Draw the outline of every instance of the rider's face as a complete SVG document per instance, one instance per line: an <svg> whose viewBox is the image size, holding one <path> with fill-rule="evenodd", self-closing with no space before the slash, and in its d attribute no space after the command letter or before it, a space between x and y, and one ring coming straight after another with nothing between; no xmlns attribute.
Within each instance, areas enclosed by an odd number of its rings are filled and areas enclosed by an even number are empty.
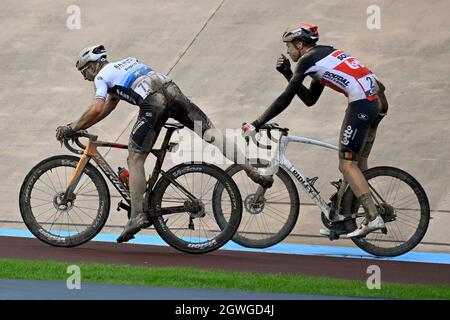
<svg viewBox="0 0 450 320"><path fill-rule="evenodd" d="M81 71L82 74L85 80L92 81L93 81L96 75L95 72L95 67L93 63L88 63Z"/></svg>
<svg viewBox="0 0 450 320"><path fill-rule="evenodd" d="M301 47L301 42L298 42L294 44L294 42L288 42L286 43L287 49L287 54L291 57L292 61L296 62L300 59L301 55L300 51Z"/></svg>

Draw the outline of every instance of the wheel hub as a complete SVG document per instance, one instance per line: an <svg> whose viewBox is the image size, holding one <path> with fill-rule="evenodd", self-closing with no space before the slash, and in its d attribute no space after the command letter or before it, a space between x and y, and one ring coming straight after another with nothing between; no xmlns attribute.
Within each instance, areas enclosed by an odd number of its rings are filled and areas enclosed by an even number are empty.
<svg viewBox="0 0 450 320"><path fill-rule="evenodd" d="M264 210L265 204L266 199L263 197L263 199L259 201L256 201L256 194L250 194L245 198L244 202L245 210L251 214L258 214L262 212Z"/></svg>
<svg viewBox="0 0 450 320"><path fill-rule="evenodd" d="M379 208L379 210L380 214L384 221L385 222L391 222L396 220L397 215L396 215L394 207L386 203L383 203Z"/></svg>
<svg viewBox="0 0 450 320"><path fill-rule="evenodd" d="M187 209L187 210L189 213L191 218L201 218L205 217L206 213L205 212L205 204L201 201L197 199L196 200L190 201L186 201L184 204Z"/></svg>
<svg viewBox="0 0 450 320"><path fill-rule="evenodd" d="M66 193L62 192L60 193L55 195L53 199L53 204L56 209L60 211L69 211L73 206L75 198L74 194L73 196L73 199L70 199L66 201L63 201L64 195Z"/></svg>

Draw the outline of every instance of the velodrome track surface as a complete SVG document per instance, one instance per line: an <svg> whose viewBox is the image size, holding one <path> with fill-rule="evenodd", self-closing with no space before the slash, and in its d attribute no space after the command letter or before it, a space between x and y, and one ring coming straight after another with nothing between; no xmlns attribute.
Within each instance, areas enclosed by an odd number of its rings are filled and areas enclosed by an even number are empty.
<svg viewBox="0 0 450 320"><path fill-rule="evenodd" d="M339 0L319 1L289 0L271 1L249 0L197 0L193 1L137 0L132 3L117 1L76 1L81 11L81 29L71 30L66 27L67 9L74 1L34 1L0 2L1 27L0 42L4 76L0 80L0 175L2 179L0 186L0 229L24 228L18 208L18 193L25 174L41 159L66 152L54 139L55 127L78 119L92 97L92 85L84 81L73 66L78 50L90 44L103 43L110 51L111 61L133 55L160 71L169 74L187 95L205 111L218 128L238 128L243 121L254 120L285 88L285 80L273 69L276 57L287 50L280 40L281 32L289 25L304 20L319 24L322 44L331 44L356 56L379 76L387 87L387 94L390 104L389 114L381 124L371 156L371 166L384 165L397 166L409 172L421 182L428 194L433 218L419 250L450 253L450 183L450 130L448 113L450 26L448 15L450 2L446 0L428 1L377 0L381 10L381 29L370 30L366 27L367 9L374 1ZM78 262L122 263L145 266L180 266L268 273L300 274L366 280L368 265L375 264L382 268L383 281L424 284L450 284L449 264L407 262L291 254L246 252L223 250L202 256L185 255L165 246L139 245L92 242L78 248L66 249L49 247L35 239L0 237L0 257ZM327 89L314 108L306 108L298 99L275 121L291 129L291 133L336 143L347 100ZM309 176L321 172L318 188L331 195L328 182L339 176L336 153L303 147L292 150L290 157ZM122 102L110 116L90 130L105 140L126 143L138 110ZM314 235L321 226L315 206L302 206L300 219L293 233ZM126 153L111 152L106 157L114 168L126 164ZM108 223L121 226L125 224L125 215L111 215ZM301 204L310 204L302 192ZM425 31L428 27L439 32ZM315 243L321 239L310 238Z"/></svg>
<svg viewBox="0 0 450 320"><path fill-rule="evenodd" d="M251 121L264 111L285 88L287 82L275 69L276 58L287 50L280 37L287 26L304 20L319 24L320 43L333 45L355 56L376 73L387 87L386 92L390 105L388 114L380 125L370 159L370 166L386 165L399 167L411 173L426 189L430 203L432 219L427 233L417 250L450 253L450 183L450 131L448 110L450 35L450 2L446 0L427 1L361 0L337 0L317 1L295 0L201 0L183 1L179 0L93 1L83 0L39 1L0 1L2 75L0 79L0 171L0 229L23 228L18 206L18 195L22 181L31 168L44 158L67 152L55 139L55 127L77 120L93 98L93 85L83 79L74 66L79 49L100 42L108 48L111 61L134 55L156 70L168 74L191 100L200 106L219 129L239 128L243 121ZM347 102L344 96L327 89L313 108L306 108L299 99L294 99L287 110L273 120L290 129L290 133L309 137L336 144ZM292 145L288 157L308 178L320 174L316 185L325 199L335 191L328 182L340 178L336 152L305 145ZM126 143L138 113L137 107L121 102L111 115L88 130L103 140ZM321 227L317 209L301 191L301 214L293 235L316 235ZM67 28L68 10L75 3L81 11L81 29ZM380 29L369 29L367 8L375 4L379 6L381 15ZM126 152L113 150L105 157L114 169L126 165ZM111 214L107 224L124 227L126 216ZM313 237L297 239L290 242L317 244L320 239ZM171 167L178 159L168 157L166 165ZM147 172L152 168L153 158L146 165ZM191 147L181 148L188 154ZM113 197L118 193L110 187Z"/></svg>
<svg viewBox="0 0 450 320"><path fill-rule="evenodd" d="M72 263L82 262L93 263L120 264L149 267L187 267L205 269L274 274L307 275L312 276L354 280L368 280L367 268L371 265L378 265L382 271L382 281L393 283L450 285L450 268L449 264L425 263L363 259L355 259L321 256L251 252L247 252L228 250L220 250L204 255L192 255L181 253L167 246L162 246L127 244L118 244L92 241L82 246L74 248L58 248L49 246L36 239L12 237L0 237L0 258L5 258L58 261Z"/></svg>

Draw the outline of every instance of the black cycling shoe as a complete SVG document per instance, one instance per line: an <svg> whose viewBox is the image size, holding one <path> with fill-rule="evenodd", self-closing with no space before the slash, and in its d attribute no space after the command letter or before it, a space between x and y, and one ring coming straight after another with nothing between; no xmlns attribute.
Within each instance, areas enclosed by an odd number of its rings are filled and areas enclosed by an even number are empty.
<svg viewBox="0 0 450 320"><path fill-rule="evenodd" d="M246 170L247 176L254 182L260 185L264 188L267 189L271 187L272 187L274 180L272 176L268 175L263 175L259 173L256 169L252 169L254 170Z"/></svg>
<svg viewBox="0 0 450 320"><path fill-rule="evenodd" d="M144 213L138 215L134 218L130 218L125 227L122 233L117 239L117 243L127 242L132 239L133 239L135 234L139 232L142 228L146 228L152 224L149 220Z"/></svg>

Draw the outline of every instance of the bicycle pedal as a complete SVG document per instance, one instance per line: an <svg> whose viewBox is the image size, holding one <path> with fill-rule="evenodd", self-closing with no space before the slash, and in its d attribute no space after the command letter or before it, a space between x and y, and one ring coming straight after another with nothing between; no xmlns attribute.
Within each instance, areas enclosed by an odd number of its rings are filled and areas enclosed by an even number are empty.
<svg viewBox="0 0 450 320"><path fill-rule="evenodd" d="M330 230L329 240L331 241L340 239L340 236L348 234L346 230Z"/></svg>
<svg viewBox="0 0 450 320"><path fill-rule="evenodd" d="M330 241L338 240L340 237L341 236L337 233L333 231L330 231L329 238Z"/></svg>

